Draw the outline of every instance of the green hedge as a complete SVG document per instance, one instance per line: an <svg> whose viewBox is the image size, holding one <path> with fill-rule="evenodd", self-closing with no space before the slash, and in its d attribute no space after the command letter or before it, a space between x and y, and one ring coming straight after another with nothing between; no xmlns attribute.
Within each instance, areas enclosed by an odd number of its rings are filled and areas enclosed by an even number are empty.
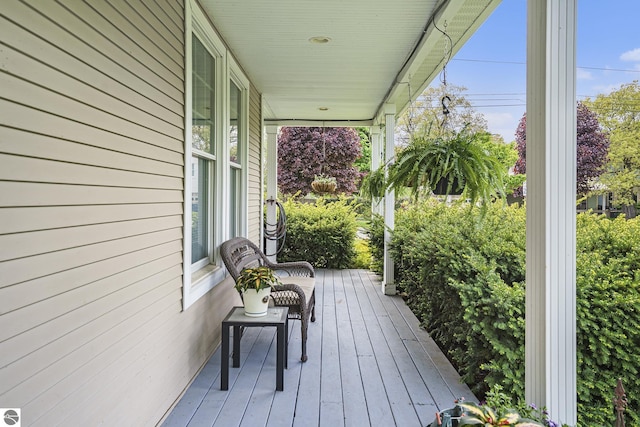
<svg viewBox="0 0 640 427"><path fill-rule="evenodd" d="M356 254L354 243L357 227L355 206L344 199L340 199L329 201L320 198L314 203L302 203L291 199L285 202L284 206L287 217L287 232L284 246L278 257L278 262L306 260L317 268L330 268L339 269L352 267Z"/></svg>
<svg viewBox="0 0 640 427"><path fill-rule="evenodd" d="M596 420L604 424L604 420L611 420L611 403L613 383L617 377L621 377L630 401L627 419L628 426L640 426L640 301L640 218L625 220L622 216L610 221L602 216L580 214L577 221L577 308L579 392L579 414L590 414L585 420ZM584 423L589 426L595 424Z"/></svg>
<svg viewBox="0 0 640 427"><path fill-rule="evenodd" d="M474 391L480 396L497 383L515 399L524 396L524 347L525 209L516 207L490 206L486 214L460 206L447 206L429 201L420 205L398 210L392 244L392 253L396 262L396 283L413 310ZM577 222L577 264L578 392L580 425L592 427L611 424L613 416L611 400L616 378L622 378L631 402L626 417L631 425L639 425L640 365L640 220L609 219L591 214L579 214ZM380 254L379 246L372 253Z"/></svg>

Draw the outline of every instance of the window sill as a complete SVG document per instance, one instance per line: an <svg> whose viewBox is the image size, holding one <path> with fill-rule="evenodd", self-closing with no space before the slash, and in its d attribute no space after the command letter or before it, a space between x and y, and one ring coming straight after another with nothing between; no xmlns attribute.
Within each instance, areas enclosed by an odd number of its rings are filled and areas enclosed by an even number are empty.
<svg viewBox="0 0 640 427"><path fill-rule="evenodd" d="M202 284L202 282L207 280L210 276L215 275L218 271L222 270L221 267L213 264L208 264L191 273L191 287L193 288L198 286Z"/></svg>
<svg viewBox="0 0 640 427"><path fill-rule="evenodd" d="M185 282L183 304L183 310L185 310L194 303L201 297L211 290L219 283L223 281L225 277L225 270L219 266L212 264L207 264L201 268L185 276Z"/></svg>

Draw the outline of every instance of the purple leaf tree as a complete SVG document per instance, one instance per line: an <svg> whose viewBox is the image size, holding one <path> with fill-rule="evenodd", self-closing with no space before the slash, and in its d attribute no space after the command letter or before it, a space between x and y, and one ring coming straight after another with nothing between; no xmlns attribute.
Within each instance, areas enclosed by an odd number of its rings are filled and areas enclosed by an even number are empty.
<svg viewBox="0 0 640 427"><path fill-rule="evenodd" d="M292 127L282 127L278 139L278 186L281 193L289 195L299 193L305 195L311 191L311 183L317 175L321 174L336 178L337 187L336 192L340 193L351 194L356 191L358 182L363 175L354 165L355 160L361 156L362 151L359 134L356 129L350 128Z"/></svg>
<svg viewBox="0 0 640 427"><path fill-rule="evenodd" d="M580 101L577 106L577 196L583 196L591 190L591 185L596 178L600 176L607 159L609 144L608 136L601 130L596 114ZM515 135L519 157L513 169L516 174L526 174L526 113L519 122ZM522 196L522 187L514 192L516 196Z"/></svg>

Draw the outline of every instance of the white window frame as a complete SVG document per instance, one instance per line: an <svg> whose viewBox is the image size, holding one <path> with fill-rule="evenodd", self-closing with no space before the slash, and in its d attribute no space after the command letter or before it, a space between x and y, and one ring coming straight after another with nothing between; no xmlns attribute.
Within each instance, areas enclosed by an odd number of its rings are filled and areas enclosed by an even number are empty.
<svg viewBox="0 0 640 427"><path fill-rule="evenodd" d="M248 228L247 209L248 204L247 195L249 132L249 81L220 38L195 0L188 0L185 5L185 106L184 201L183 248L183 310L185 310L225 279L226 273L219 255L218 246L229 237L229 184L231 163L229 157L229 130L230 78L241 89L242 99L241 103L243 145L239 148L242 156L241 191L241 226L239 232L245 235ZM191 161L193 152L191 131L192 121L192 37L194 33L215 59L214 91L215 95L214 135L215 145L215 176L212 176L215 194L210 198L211 214L209 229L213 234L208 259L191 264L191 225L192 209L191 196L192 192Z"/></svg>
<svg viewBox="0 0 640 427"><path fill-rule="evenodd" d="M241 105L241 111L239 111L239 119L238 134L242 136L238 141L240 155L239 164L230 161L229 156L229 147L227 146L226 154L225 158L228 163L226 169L230 175L230 168L238 169L241 171L240 176L238 200L240 204L238 207L238 216L239 216L237 236L246 236L248 228L248 215L247 211L248 201L248 165L249 157L248 153L249 149L249 99L250 83L248 79L242 72L239 66L232 56L228 54L228 67L229 69L227 81L227 105L230 105L230 82L232 81L240 91ZM231 194L228 194L227 200L231 203ZM229 117L227 116L227 126L229 123ZM229 212L229 204L226 212ZM226 114L230 113L225 109ZM229 176L226 182L230 180ZM226 134L228 139L229 133Z"/></svg>

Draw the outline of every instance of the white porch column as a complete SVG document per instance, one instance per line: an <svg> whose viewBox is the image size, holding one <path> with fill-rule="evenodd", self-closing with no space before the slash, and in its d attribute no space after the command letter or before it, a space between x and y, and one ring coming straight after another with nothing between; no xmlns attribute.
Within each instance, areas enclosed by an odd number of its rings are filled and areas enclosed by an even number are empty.
<svg viewBox="0 0 640 427"><path fill-rule="evenodd" d="M267 232L272 234L275 232L276 216L277 184L277 138L278 126L266 126L267 140L267 155L266 187L267 191L266 198L266 228ZM276 262L277 241L267 239L264 250L271 262Z"/></svg>
<svg viewBox="0 0 640 427"><path fill-rule="evenodd" d="M548 407L552 420L574 426L577 421L576 352L576 280L575 275L576 253L575 243L576 221L576 101L575 77L576 0L528 0L527 72L527 176L526 317L525 397L527 402Z"/></svg>
<svg viewBox="0 0 640 427"><path fill-rule="evenodd" d="M394 264L389 251L389 245L391 241L391 232L394 228L395 212L395 194L393 189L387 191L385 195L384 206L385 229L384 234L384 275L382 283L382 292L387 295L396 295L396 287L394 281ZM395 116L396 108L394 104L385 104L384 110L385 116L385 163L390 166L393 161L395 153L394 133L395 127Z"/></svg>
<svg viewBox="0 0 640 427"><path fill-rule="evenodd" d="M372 172L378 169L381 165L384 151L381 141L381 131L380 126L373 126L370 128L371 140L371 170ZM374 214L383 215L383 205L380 198L373 197L372 202L372 213Z"/></svg>

